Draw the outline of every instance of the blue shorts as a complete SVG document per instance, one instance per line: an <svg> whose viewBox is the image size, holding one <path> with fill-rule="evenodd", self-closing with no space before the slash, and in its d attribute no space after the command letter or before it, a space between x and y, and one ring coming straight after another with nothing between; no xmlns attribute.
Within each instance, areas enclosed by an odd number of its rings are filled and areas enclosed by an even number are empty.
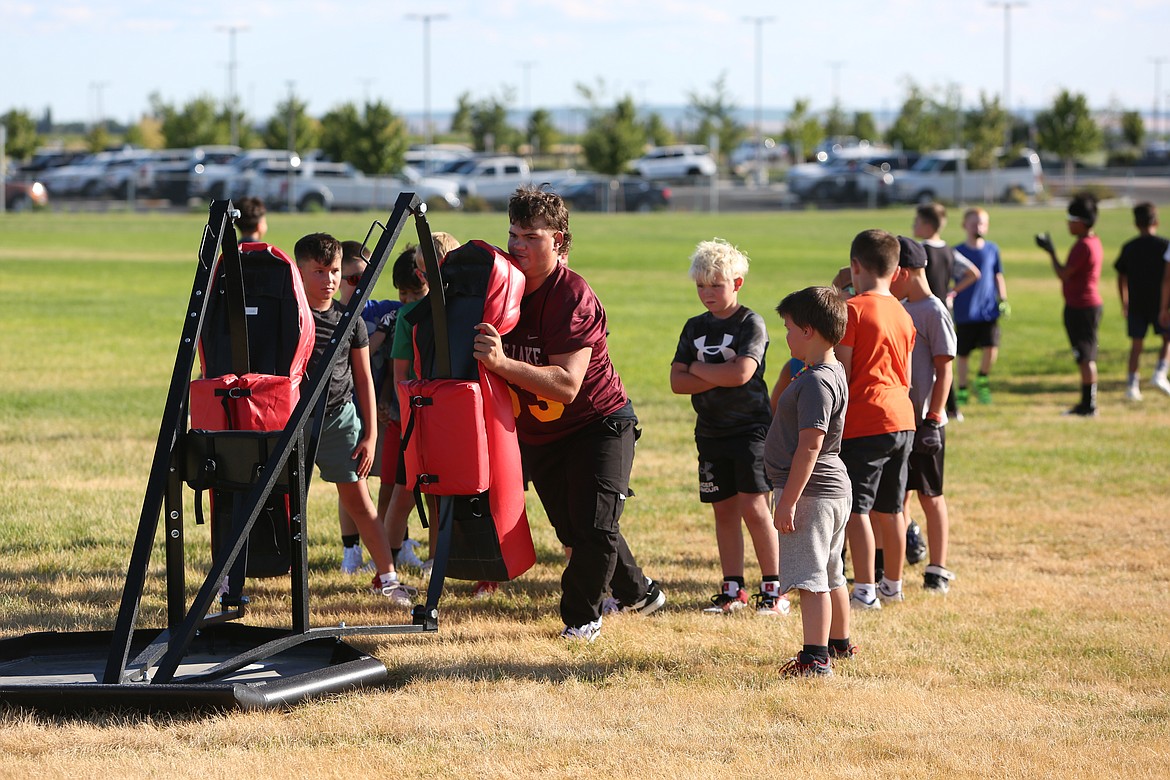
<svg viewBox="0 0 1170 780"><path fill-rule="evenodd" d="M322 480L332 483L350 483L359 481L357 470L358 462L353 456L362 432L362 424L352 400L333 410L326 410L315 461L320 470Z"/></svg>

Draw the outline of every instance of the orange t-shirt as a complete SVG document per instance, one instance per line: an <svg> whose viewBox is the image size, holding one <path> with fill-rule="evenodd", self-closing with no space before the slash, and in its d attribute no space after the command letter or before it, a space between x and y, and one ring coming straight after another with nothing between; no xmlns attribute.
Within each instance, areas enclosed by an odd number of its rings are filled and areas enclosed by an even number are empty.
<svg viewBox="0 0 1170 780"><path fill-rule="evenodd" d="M912 354L916 333L912 319L900 302L891 295L866 292L847 300L848 324L841 346L852 348L848 401L843 439L849 439L915 429L916 423L913 406L909 396Z"/></svg>

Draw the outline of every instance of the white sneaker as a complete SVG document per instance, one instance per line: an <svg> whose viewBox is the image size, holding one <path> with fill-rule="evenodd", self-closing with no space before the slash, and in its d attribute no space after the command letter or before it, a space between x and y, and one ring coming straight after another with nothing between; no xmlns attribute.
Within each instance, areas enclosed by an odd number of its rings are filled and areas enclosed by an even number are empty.
<svg viewBox="0 0 1170 780"><path fill-rule="evenodd" d="M560 634L560 638L568 640L581 640L585 642L592 642L599 636L601 629L601 618L581 626L566 626Z"/></svg>
<svg viewBox="0 0 1170 780"><path fill-rule="evenodd" d="M876 591L877 597L880 603L904 602L904 595L901 589L887 588L885 579L877 584Z"/></svg>
<svg viewBox="0 0 1170 780"><path fill-rule="evenodd" d="M1130 384L1127 388L1125 397L1127 401L1134 402L1138 402L1142 400L1142 394L1140 388L1137 384Z"/></svg>
<svg viewBox="0 0 1170 780"><path fill-rule="evenodd" d="M371 587L371 592L377 595L381 595L389 599L391 603L397 606L410 607L418 593L417 588L406 586L396 579L384 583L379 575L375 575Z"/></svg>
<svg viewBox="0 0 1170 780"><path fill-rule="evenodd" d="M849 602L851 610L880 610L882 606L882 602L876 597L871 601L867 602L863 600L854 592L850 597Z"/></svg>
<svg viewBox="0 0 1170 780"><path fill-rule="evenodd" d="M1152 383L1160 390L1170 396L1170 379L1168 379L1166 373L1155 373L1152 379Z"/></svg>
<svg viewBox="0 0 1170 780"><path fill-rule="evenodd" d="M360 572L366 565L363 558L363 554L361 544L350 547L343 547L343 557L341 565L341 571L346 574L354 574Z"/></svg>
<svg viewBox="0 0 1170 780"><path fill-rule="evenodd" d="M425 563L416 555L415 549L421 546L419 542L413 539L405 539L395 561L396 567L408 566L421 569Z"/></svg>

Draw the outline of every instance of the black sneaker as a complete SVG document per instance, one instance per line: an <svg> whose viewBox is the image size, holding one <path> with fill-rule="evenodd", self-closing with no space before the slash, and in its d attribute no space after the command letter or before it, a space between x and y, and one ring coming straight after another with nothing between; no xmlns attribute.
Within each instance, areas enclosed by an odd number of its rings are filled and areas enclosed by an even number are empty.
<svg viewBox="0 0 1170 780"><path fill-rule="evenodd" d="M666 598L664 593L656 581L647 578L647 589L643 598L628 607L623 608L623 612L635 612L645 615L649 615L661 608L666 603Z"/></svg>
<svg viewBox="0 0 1170 780"><path fill-rule="evenodd" d="M906 560L908 564L914 565L924 560L927 555L927 547L919 525L915 521L911 520L907 525L906 536Z"/></svg>
<svg viewBox="0 0 1170 780"><path fill-rule="evenodd" d="M1062 413L1063 416L1097 417L1097 409L1095 406L1091 406L1081 403Z"/></svg>
<svg viewBox="0 0 1170 780"><path fill-rule="evenodd" d="M933 564L927 566L925 570L923 586L925 590L941 594L945 594L949 592L950 582L955 579L955 574L944 567Z"/></svg>
<svg viewBox="0 0 1170 780"><path fill-rule="evenodd" d="M797 656L791 659L781 667L780 672L781 676L797 677L820 676L829 676L833 674L829 661L818 659L802 651Z"/></svg>
<svg viewBox="0 0 1170 780"><path fill-rule="evenodd" d="M830 659L850 659L856 654L858 647L853 644L849 644L848 648L843 650L829 644L828 652Z"/></svg>

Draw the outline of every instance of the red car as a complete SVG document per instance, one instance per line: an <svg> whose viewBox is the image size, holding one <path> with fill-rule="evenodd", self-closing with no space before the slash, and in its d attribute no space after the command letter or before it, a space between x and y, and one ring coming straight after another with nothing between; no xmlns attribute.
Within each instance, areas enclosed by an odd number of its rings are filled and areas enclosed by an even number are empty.
<svg viewBox="0 0 1170 780"><path fill-rule="evenodd" d="M13 211L26 211L35 207L42 208L47 206L49 202L47 188L39 181L6 181L4 185L4 202L6 210Z"/></svg>

